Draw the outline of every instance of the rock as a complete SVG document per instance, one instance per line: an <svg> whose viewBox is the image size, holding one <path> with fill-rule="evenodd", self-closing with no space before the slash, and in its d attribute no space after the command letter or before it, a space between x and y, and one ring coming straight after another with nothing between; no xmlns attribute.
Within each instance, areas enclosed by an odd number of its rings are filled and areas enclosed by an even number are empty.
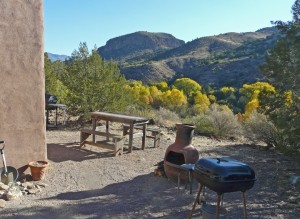
<svg viewBox="0 0 300 219"><path fill-rule="evenodd" d="M17 190L11 190L11 188L8 192L3 195L5 199L5 200L9 201L18 199L23 195L21 191L16 189Z"/></svg>
<svg viewBox="0 0 300 219"><path fill-rule="evenodd" d="M41 191L41 190L37 188L32 188L34 189L29 189L28 192L28 194L35 194Z"/></svg>
<svg viewBox="0 0 300 219"><path fill-rule="evenodd" d="M292 196L288 198L288 202L292 204L298 204L299 203L299 199L298 201L297 197Z"/></svg>
<svg viewBox="0 0 300 219"><path fill-rule="evenodd" d="M35 185L36 185L43 188L49 186L45 183L41 182L36 182Z"/></svg>
<svg viewBox="0 0 300 219"><path fill-rule="evenodd" d="M2 199L0 199L0 208L4 208L6 204L6 201Z"/></svg>
<svg viewBox="0 0 300 219"><path fill-rule="evenodd" d="M27 189L31 189L35 188L35 185L31 182L25 182L21 184L21 186Z"/></svg>
<svg viewBox="0 0 300 219"><path fill-rule="evenodd" d="M9 188L9 186L4 184L5 183L0 183L0 190L8 190Z"/></svg>

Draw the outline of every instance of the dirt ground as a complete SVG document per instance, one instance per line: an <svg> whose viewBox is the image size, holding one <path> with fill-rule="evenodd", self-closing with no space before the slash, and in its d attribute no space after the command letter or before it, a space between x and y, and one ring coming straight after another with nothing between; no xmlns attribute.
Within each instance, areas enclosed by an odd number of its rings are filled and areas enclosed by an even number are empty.
<svg viewBox="0 0 300 219"><path fill-rule="evenodd" d="M141 142L138 138L134 142L135 147L132 153L127 153L126 149L128 141L125 145L125 153L121 156L114 157L110 152L91 146L87 146L82 149L78 149L79 135L79 130L65 129L47 131L47 142L48 158L50 165L44 181L48 186L37 194L23 196L18 200L7 201L5 208L0 209L1 218L126 218L188 218L193 203L196 196L198 184L194 182L192 195L182 185L178 193L176 182L171 181L164 177L155 176L154 172L159 162L163 161L166 148L174 142L176 132L163 129L163 139L159 148L153 148L153 139L147 139L147 146L145 150L140 149ZM228 156L247 163L254 168L257 178L254 187L246 192L248 218L300 218L300 203L299 190L289 185L289 177L295 175L300 177L300 168L296 161L273 150L266 150L261 146L247 144L243 141L236 141L218 140L196 135L193 139L193 144L199 151L200 157L219 157ZM243 218L243 206L240 192L224 194L224 206L228 213L228 218ZM207 189L205 198L208 203L215 204L217 197L215 193ZM193 218L201 218L201 208L197 205Z"/></svg>

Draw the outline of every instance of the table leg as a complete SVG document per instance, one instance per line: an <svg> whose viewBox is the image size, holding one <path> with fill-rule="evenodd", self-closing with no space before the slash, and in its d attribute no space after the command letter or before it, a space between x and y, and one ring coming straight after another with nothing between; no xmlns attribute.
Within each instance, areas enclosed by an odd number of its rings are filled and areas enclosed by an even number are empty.
<svg viewBox="0 0 300 219"><path fill-rule="evenodd" d="M189 218L190 219L192 218L195 207L197 203L198 202L199 202L202 189L203 189L203 185L201 184L200 183L200 187L195 200L193 206L193 207L190 213Z"/></svg>
<svg viewBox="0 0 300 219"><path fill-rule="evenodd" d="M133 137L133 127L134 127L133 123L130 124L129 133L129 144L128 142L129 146L128 144L129 149L128 152L131 153L132 151Z"/></svg>
<svg viewBox="0 0 300 219"><path fill-rule="evenodd" d="M244 218L247 219L247 212L246 205L245 192L242 192L243 203L244 207Z"/></svg>
<svg viewBox="0 0 300 219"><path fill-rule="evenodd" d="M106 133L109 133L109 121L106 121ZM109 137L107 137L106 140L109 141Z"/></svg>
<svg viewBox="0 0 300 219"><path fill-rule="evenodd" d="M63 108L63 125L65 125L66 115L66 110L67 109Z"/></svg>
<svg viewBox="0 0 300 219"><path fill-rule="evenodd" d="M143 124L143 129L142 144L142 150L146 149L145 148L146 138L146 134L147 124L145 124L147 123Z"/></svg>
<svg viewBox="0 0 300 219"><path fill-rule="evenodd" d="M92 119L92 130L95 131L96 129L96 119ZM92 138L94 144L95 142L95 134L92 134Z"/></svg>
<svg viewBox="0 0 300 219"><path fill-rule="evenodd" d="M57 108L56 106L56 111L55 124L57 127Z"/></svg>

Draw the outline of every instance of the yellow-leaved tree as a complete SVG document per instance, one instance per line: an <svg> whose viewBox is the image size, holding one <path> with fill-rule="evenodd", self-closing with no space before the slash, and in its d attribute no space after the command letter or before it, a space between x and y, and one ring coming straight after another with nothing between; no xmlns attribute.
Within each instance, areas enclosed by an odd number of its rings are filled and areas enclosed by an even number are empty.
<svg viewBox="0 0 300 219"><path fill-rule="evenodd" d="M143 86L142 82L138 81L132 81L127 87L128 91L131 93L133 102L140 104L144 104L148 105L152 103L153 101L152 96L151 98L149 87L145 86Z"/></svg>
<svg viewBox="0 0 300 219"><path fill-rule="evenodd" d="M173 85L173 86L179 90L182 90L183 92L187 97L190 103L190 99L192 101L194 96L197 92L201 90L202 86L195 81L189 78L178 78L180 79L176 79Z"/></svg>
<svg viewBox="0 0 300 219"><path fill-rule="evenodd" d="M259 110L263 111L267 109L268 109L270 103L270 99L276 92L275 87L270 84L266 82L255 82L257 83L249 84L244 84L242 88L240 89L240 93L244 93L247 98L247 103L245 107L245 111L243 117L245 119L249 118L249 117L253 111Z"/></svg>
<svg viewBox="0 0 300 219"><path fill-rule="evenodd" d="M202 93L199 91L197 92L196 93L194 99L194 109L197 114L202 113L204 113L208 111L210 104L211 104L209 99L207 95Z"/></svg>
<svg viewBox="0 0 300 219"><path fill-rule="evenodd" d="M173 107L180 107L186 104L187 104L187 99L183 92L184 91L179 90L175 88L168 90L162 94L162 105L168 108Z"/></svg>

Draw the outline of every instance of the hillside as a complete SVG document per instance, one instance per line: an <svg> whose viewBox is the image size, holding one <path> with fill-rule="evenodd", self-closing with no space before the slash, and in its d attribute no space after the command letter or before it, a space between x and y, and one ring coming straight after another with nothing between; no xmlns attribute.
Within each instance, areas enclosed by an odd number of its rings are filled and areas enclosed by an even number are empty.
<svg viewBox="0 0 300 219"><path fill-rule="evenodd" d="M160 33L138 32L122 36L109 40L106 45L98 49L101 56L106 59L114 59L119 63L121 71L127 79L141 80L146 83L156 81L172 81L179 77L189 77L201 84L211 84L216 87L225 86L233 86L238 87L245 83L252 83L259 80L264 80L257 67L264 61L265 52L274 45L278 37L278 33L275 28L264 28L255 32L237 33L228 33L212 36L202 37L186 43L177 39L169 34Z"/></svg>
<svg viewBox="0 0 300 219"><path fill-rule="evenodd" d="M99 48L98 51L104 59L114 59L119 61L123 60L127 60L147 55L152 55L156 53L174 48L183 45L184 41L176 39L176 38L169 34L163 33L152 33L144 31L137 32L118 37L111 39L107 42L105 46Z"/></svg>

